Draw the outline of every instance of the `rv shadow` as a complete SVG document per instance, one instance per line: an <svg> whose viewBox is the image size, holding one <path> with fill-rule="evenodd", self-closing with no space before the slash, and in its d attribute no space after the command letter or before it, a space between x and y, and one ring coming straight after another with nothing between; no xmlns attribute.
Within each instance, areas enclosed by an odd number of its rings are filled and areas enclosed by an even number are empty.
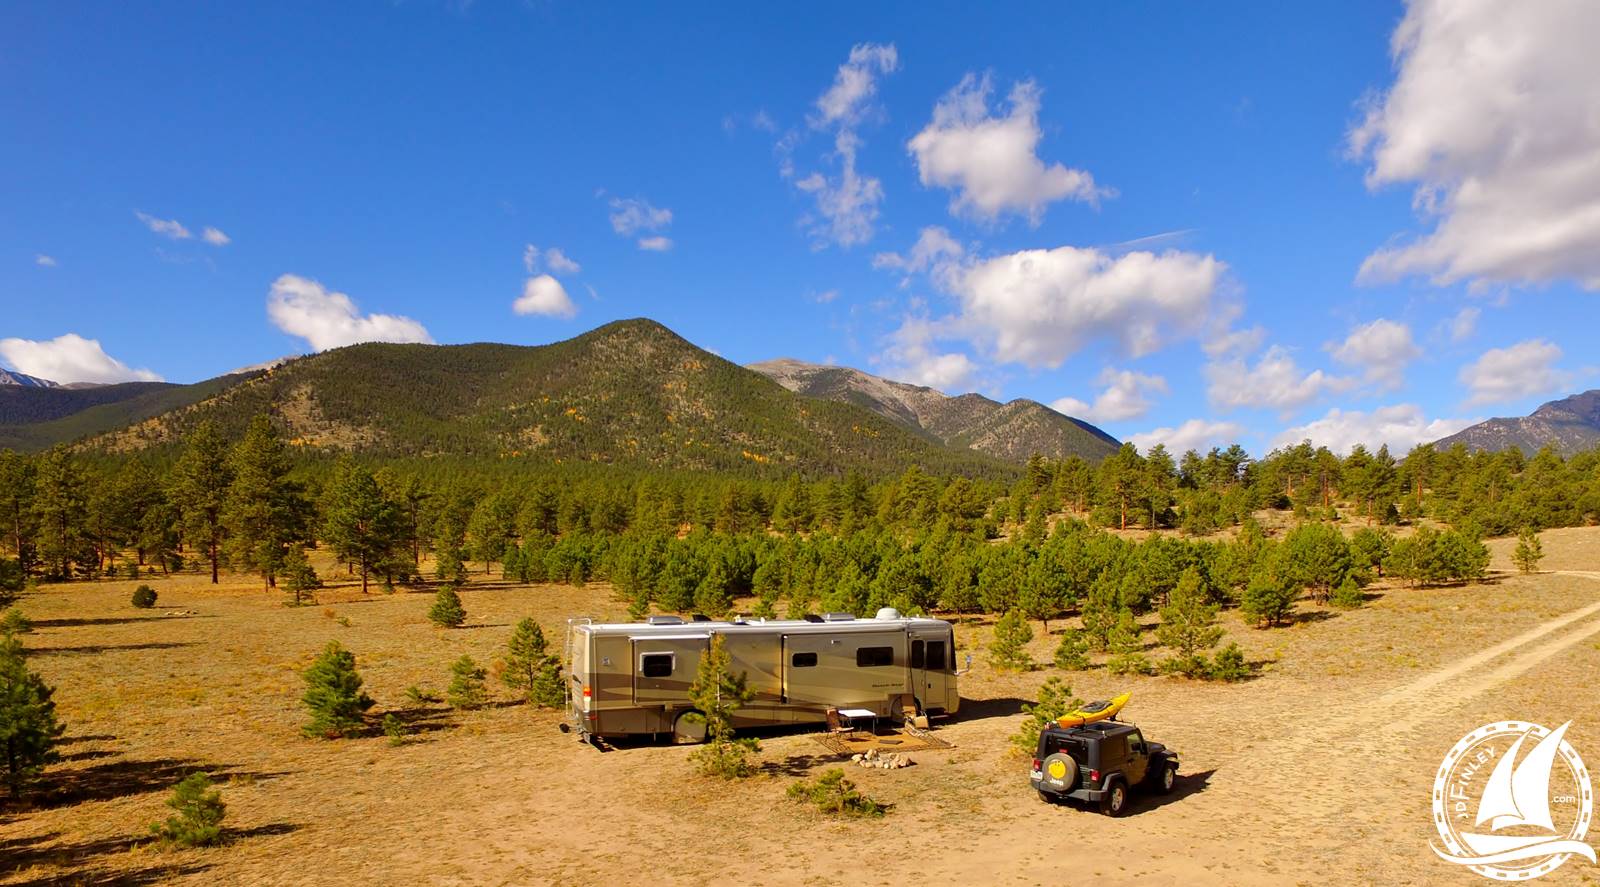
<svg viewBox="0 0 1600 887"><path fill-rule="evenodd" d="M950 719L954 722L975 721L1001 717L1014 717L1022 714L1022 705L1029 701L1012 697L1002 697L991 699L962 699L960 710Z"/></svg>

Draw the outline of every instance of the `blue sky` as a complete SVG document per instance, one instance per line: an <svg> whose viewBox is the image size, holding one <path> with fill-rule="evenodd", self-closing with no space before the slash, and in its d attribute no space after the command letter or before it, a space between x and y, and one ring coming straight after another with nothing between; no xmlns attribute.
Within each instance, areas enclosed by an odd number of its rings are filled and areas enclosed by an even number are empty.
<svg viewBox="0 0 1600 887"><path fill-rule="evenodd" d="M1020 6L842 5L720 10L590 4L406 2L260 5L11 4L0 22L0 365L40 375L192 381L256 362L365 339L548 343L622 317L650 316L737 363L790 355L962 391L1051 402L1143 445L1201 446L1238 439L1255 452L1303 435L1342 449L1357 440L1407 447L1488 415L1514 414L1594 382L1594 288L1600 288L1597 100L1583 36L1595 32L1594 7L1577 2L1443 12L1431 3ZM1469 49L1484 38L1519 48L1484 59Z"/></svg>

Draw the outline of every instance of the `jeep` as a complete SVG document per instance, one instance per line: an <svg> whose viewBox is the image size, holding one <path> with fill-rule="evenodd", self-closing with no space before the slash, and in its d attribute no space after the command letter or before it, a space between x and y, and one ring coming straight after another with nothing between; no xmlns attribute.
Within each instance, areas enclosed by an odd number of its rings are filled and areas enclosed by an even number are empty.
<svg viewBox="0 0 1600 887"><path fill-rule="evenodd" d="M1041 731L1032 765L1031 782L1045 803L1058 803L1075 800L1098 804L1102 812L1112 816L1120 816L1127 808L1129 791L1135 787L1163 794L1172 791L1179 764L1176 753L1157 743L1147 741L1135 725L1107 720L1066 728L1052 725Z"/></svg>

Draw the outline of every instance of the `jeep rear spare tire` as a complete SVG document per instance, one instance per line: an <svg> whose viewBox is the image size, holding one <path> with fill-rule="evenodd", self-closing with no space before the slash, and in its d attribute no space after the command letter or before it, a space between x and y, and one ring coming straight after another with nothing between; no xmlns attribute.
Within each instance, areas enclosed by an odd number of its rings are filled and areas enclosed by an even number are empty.
<svg viewBox="0 0 1600 887"><path fill-rule="evenodd" d="M1063 752L1057 752L1046 757L1041 765L1041 786L1047 790L1065 794L1073 789L1078 777L1078 764L1071 755Z"/></svg>

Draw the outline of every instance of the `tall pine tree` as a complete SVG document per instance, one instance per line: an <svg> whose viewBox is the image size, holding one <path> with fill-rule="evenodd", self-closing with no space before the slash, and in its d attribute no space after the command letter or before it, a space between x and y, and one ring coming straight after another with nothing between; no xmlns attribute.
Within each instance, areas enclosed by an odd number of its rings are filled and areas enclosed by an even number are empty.
<svg viewBox="0 0 1600 887"><path fill-rule="evenodd" d="M340 463L327 489L324 507L324 540L341 560L358 565L360 570L363 593L368 591L370 572L402 543L403 527L396 507L383 494L372 473L349 459Z"/></svg>
<svg viewBox="0 0 1600 887"><path fill-rule="evenodd" d="M203 551L211 566L211 579L214 585L219 581L219 568L225 531L223 515L232 478L227 445L216 425L208 420L201 423L189 436L186 448L173 470L170 495L179 512L187 540Z"/></svg>
<svg viewBox="0 0 1600 887"><path fill-rule="evenodd" d="M277 577L283 570L288 549L306 540L309 511L300 485L288 477L290 467L286 447L265 415L256 415L243 438L230 454L229 467L232 478L224 505L223 520L227 533L225 546L229 561L235 568L260 573L267 588L275 587Z"/></svg>

